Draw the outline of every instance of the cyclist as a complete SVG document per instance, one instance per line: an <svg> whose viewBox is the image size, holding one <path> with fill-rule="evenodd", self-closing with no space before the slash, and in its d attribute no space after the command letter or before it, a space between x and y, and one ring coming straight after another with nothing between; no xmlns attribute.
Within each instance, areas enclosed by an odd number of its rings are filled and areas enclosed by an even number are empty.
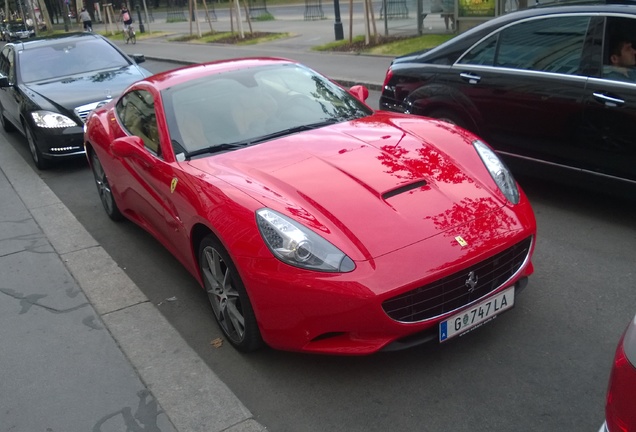
<svg viewBox="0 0 636 432"><path fill-rule="evenodd" d="M84 8L82 8L79 17L83 24L84 31L92 32L92 20L90 15L88 11Z"/></svg>
<svg viewBox="0 0 636 432"><path fill-rule="evenodd" d="M124 25L124 31L126 32L128 31L128 27L132 24L133 21L131 13L130 13L125 4L123 4L121 10L121 18Z"/></svg>
<svg viewBox="0 0 636 432"><path fill-rule="evenodd" d="M131 14L127 8L125 4L122 7L120 16L122 21L124 25L124 35L127 44L131 40L133 44L137 42L136 41L134 30L132 26L133 19Z"/></svg>

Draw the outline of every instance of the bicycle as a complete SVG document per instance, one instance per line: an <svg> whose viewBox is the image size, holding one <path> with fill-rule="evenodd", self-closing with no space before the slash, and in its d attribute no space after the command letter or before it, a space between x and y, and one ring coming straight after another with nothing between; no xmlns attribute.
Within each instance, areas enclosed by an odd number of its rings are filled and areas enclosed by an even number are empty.
<svg viewBox="0 0 636 432"><path fill-rule="evenodd" d="M134 28L132 24L131 24L124 28L124 37L127 45L129 42L136 45L136 36Z"/></svg>

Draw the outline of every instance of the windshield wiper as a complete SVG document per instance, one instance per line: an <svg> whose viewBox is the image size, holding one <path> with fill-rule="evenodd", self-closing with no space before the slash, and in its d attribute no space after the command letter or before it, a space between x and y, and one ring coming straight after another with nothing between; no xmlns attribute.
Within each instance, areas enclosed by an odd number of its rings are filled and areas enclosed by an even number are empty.
<svg viewBox="0 0 636 432"><path fill-rule="evenodd" d="M309 124L296 126L294 127L285 129L255 138L250 140L250 144L258 143L269 140L305 131L317 129L322 127L338 123L342 120L335 118L326 120Z"/></svg>
<svg viewBox="0 0 636 432"><path fill-rule="evenodd" d="M212 154L240 148L245 147L251 144L251 142L238 142L236 143L227 143L211 146L196 150L188 152L186 152L186 159L190 159L192 157L204 154Z"/></svg>
<svg viewBox="0 0 636 432"><path fill-rule="evenodd" d="M243 141L232 143L226 143L207 147L189 152L185 152L186 159L203 154L212 154L245 147L273 139L309 130L313 130L322 127L338 123L344 120L338 118L329 119L314 123L296 126L258 137Z"/></svg>

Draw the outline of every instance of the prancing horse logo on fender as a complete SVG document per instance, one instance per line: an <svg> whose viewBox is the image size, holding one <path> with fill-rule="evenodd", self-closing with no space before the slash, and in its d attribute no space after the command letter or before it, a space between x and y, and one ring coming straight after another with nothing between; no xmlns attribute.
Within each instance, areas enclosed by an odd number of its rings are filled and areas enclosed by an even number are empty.
<svg viewBox="0 0 636 432"><path fill-rule="evenodd" d="M468 289L468 292L471 293L474 291L476 286L478 282L478 277L475 273L474 271L470 271L468 275L468 279L465 281L465 285Z"/></svg>

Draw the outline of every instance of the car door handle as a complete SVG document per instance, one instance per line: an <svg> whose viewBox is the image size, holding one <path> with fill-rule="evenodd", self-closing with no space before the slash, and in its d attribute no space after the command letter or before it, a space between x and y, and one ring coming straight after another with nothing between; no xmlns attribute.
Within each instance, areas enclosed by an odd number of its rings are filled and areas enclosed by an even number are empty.
<svg viewBox="0 0 636 432"><path fill-rule="evenodd" d="M477 84L481 79L480 75L476 75L471 73L460 73L460 77L466 81L470 84Z"/></svg>
<svg viewBox="0 0 636 432"><path fill-rule="evenodd" d="M609 107L616 107L623 106L626 102L622 99L610 96L606 94L594 92L593 95L596 100L604 104Z"/></svg>

